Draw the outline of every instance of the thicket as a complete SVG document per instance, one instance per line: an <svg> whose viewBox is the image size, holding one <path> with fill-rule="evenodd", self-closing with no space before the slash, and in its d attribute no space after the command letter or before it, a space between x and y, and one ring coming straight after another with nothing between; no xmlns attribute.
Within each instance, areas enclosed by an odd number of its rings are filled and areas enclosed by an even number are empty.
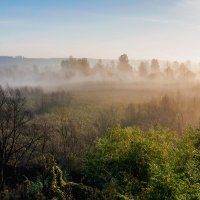
<svg viewBox="0 0 200 200"><path fill-rule="evenodd" d="M155 98L147 102L124 104L108 104L95 107L96 102L93 98L89 103L81 97L68 92L57 92L45 93L39 89L24 88L22 89L0 88L0 145L1 183L0 199L103 199L200 199L200 165L200 129L195 125L198 120L199 98L187 98L165 95L160 98ZM186 129L190 121L192 126ZM43 98L47 100L43 105ZM40 107L41 113L36 109Z"/></svg>
<svg viewBox="0 0 200 200"><path fill-rule="evenodd" d="M199 158L200 152L199 145L200 133L200 129L195 129L189 128L182 137L178 136L175 132L170 131L167 129L150 129L144 132L137 128L125 128L118 127L109 130L105 137L102 138L97 141L94 151L90 152L87 154L84 166L86 177L90 184L101 189L107 199L150 199L154 200L169 199L200 199L200 175L199 166L200 162Z"/></svg>

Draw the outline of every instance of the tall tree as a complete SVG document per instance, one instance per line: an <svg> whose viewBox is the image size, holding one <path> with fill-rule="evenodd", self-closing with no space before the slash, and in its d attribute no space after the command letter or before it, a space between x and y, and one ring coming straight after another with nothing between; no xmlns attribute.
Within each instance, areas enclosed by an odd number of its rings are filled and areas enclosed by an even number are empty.
<svg viewBox="0 0 200 200"><path fill-rule="evenodd" d="M144 77L147 75L147 67L145 62L141 62L139 66L139 76Z"/></svg>
<svg viewBox="0 0 200 200"><path fill-rule="evenodd" d="M82 58L78 59L71 57L70 56L67 60L63 60L61 63L62 69L65 73L67 78L70 78L77 74L86 75L88 75L89 74L91 69L90 66L90 65L87 59L86 58Z"/></svg>
<svg viewBox="0 0 200 200"><path fill-rule="evenodd" d="M158 73L160 69L160 67L159 63L157 59L152 59L151 64L151 73Z"/></svg>
<svg viewBox="0 0 200 200"><path fill-rule="evenodd" d="M16 165L20 160L24 159L25 155L29 154L28 159L33 150L31 149L37 142L40 138L35 136L34 131L30 134L30 129L27 128L31 119L31 115L29 111L25 107L25 102L26 104L25 98L22 97L20 91L8 88L4 90L0 86L0 185L3 186L4 182L4 170L8 164Z"/></svg>
<svg viewBox="0 0 200 200"><path fill-rule="evenodd" d="M129 65L129 60L127 55L125 54L124 54L120 56L118 60L118 70L125 72L128 72L132 71L132 68L130 64Z"/></svg>
<svg viewBox="0 0 200 200"><path fill-rule="evenodd" d="M167 79L173 79L174 75L174 72L172 68L168 62L167 65L167 66L165 70L164 71L165 74Z"/></svg>

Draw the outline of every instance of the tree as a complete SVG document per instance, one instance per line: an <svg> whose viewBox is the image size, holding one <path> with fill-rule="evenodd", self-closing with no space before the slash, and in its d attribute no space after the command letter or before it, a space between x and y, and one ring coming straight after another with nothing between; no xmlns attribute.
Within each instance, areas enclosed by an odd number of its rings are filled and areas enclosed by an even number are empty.
<svg viewBox="0 0 200 200"><path fill-rule="evenodd" d="M101 59L99 59L95 65L93 69L94 72L102 74L105 72L105 68L103 63Z"/></svg>
<svg viewBox="0 0 200 200"><path fill-rule="evenodd" d="M113 198L105 198L108 199L150 199L143 196L152 191L148 188L155 189L157 193L161 193L165 189L167 191L175 193L171 187L172 183L171 181L166 185L160 185L164 187L163 190L155 187L151 181L157 180L154 174L155 169L168 169L168 166L173 166L173 161L171 157L175 152L173 148L176 144L176 135L166 129L161 129L157 130L151 129L146 132L144 132L137 128L127 128L123 129L119 127L108 130L107 134L102 138L98 140L93 151L88 153L85 160L85 174L91 184L102 189L102 191L106 191ZM172 199L170 194L163 194L164 199ZM125 198L116 198L120 196Z"/></svg>
<svg viewBox="0 0 200 200"><path fill-rule="evenodd" d="M158 73L160 68L160 67L159 63L157 59L152 59L151 64L151 73Z"/></svg>
<svg viewBox="0 0 200 200"><path fill-rule="evenodd" d="M25 158L25 155L30 154L26 157L29 159L32 154L34 150L36 145L40 138L36 136L34 131L30 134L28 126L31 119L31 115L29 111L25 107L25 102L26 104L25 98L22 97L20 91L8 88L4 90L0 86L0 185L3 186L4 184L4 170L8 164L12 164L15 167L19 161Z"/></svg>
<svg viewBox="0 0 200 200"><path fill-rule="evenodd" d="M120 119L121 121L120 116L121 118L120 114L120 110L117 107L112 105L113 106L109 106L111 107L105 109L98 113L97 119L95 123L96 126L99 133L100 134L105 134L106 132L109 128L113 128L118 124L120 124Z"/></svg>
<svg viewBox="0 0 200 200"><path fill-rule="evenodd" d="M129 63L128 56L125 54L124 54L120 56L118 60L118 70L126 72L128 72L132 71L132 68L130 64Z"/></svg>
<svg viewBox="0 0 200 200"><path fill-rule="evenodd" d="M91 68L90 70L90 65L87 59L85 58L78 59L71 57L70 56L67 60L63 60L61 63L62 69L66 74L66 77L69 78L70 78L78 74L83 75L89 75Z"/></svg>
<svg viewBox="0 0 200 200"><path fill-rule="evenodd" d="M111 70L112 69L116 68L115 67L115 61L113 59L110 63Z"/></svg>
<svg viewBox="0 0 200 200"><path fill-rule="evenodd" d="M179 76L179 78L186 79L191 79L195 77L195 75L188 67L188 66L183 63L181 63L178 70Z"/></svg>
<svg viewBox="0 0 200 200"><path fill-rule="evenodd" d="M170 65L168 64L166 69L164 71L165 74L167 79L170 80L168 79L173 79L174 73L174 72Z"/></svg>
<svg viewBox="0 0 200 200"><path fill-rule="evenodd" d="M144 77L147 75L147 67L145 62L141 62L139 66L139 76Z"/></svg>

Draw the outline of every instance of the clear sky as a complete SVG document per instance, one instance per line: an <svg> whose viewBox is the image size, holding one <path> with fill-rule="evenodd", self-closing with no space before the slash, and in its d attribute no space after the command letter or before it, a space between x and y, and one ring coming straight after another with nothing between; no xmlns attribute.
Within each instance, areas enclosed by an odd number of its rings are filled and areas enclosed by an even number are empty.
<svg viewBox="0 0 200 200"><path fill-rule="evenodd" d="M0 55L12 55L10 56L22 55L28 57L67 57L71 55L75 57L106 58L116 58L123 53L127 53L131 59L148 59L153 58L176 60L187 60L200 61L200 0L0 0Z"/></svg>

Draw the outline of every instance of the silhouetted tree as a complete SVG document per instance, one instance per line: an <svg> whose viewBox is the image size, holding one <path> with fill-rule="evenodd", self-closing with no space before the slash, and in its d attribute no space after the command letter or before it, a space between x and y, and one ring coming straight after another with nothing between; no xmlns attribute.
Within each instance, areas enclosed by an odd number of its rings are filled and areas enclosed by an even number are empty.
<svg viewBox="0 0 200 200"><path fill-rule="evenodd" d="M187 79L191 79L195 77L195 74L190 70L189 69L184 63L181 63L178 70L179 78Z"/></svg>
<svg viewBox="0 0 200 200"><path fill-rule="evenodd" d="M139 66L139 76L144 77L147 75L147 67L145 62L141 62Z"/></svg>
<svg viewBox="0 0 200 200"><path fill-rule="evenodd" d="M111 68L114 69L115 67L115 61L113 59L110 63Z"/></svg>
<svg viewBox="0 0 200 200"><path fill-rule="evenodd" d="M118 70L126 72L128 72L132 71L132 68L130 64L129 63L128 56L125 54L124 54L120 56L118 60L118 67L117 65Z"/></svg>
<svg viewBox="0 0 200 200"><path fill-rule="evenodd" d="M157 59L152 59L151 64L151 73L158 73L160 69L160 67L159 63Z"/></svg>
<svg viewBox="0 0 200 200"><path fill-rule="evenodd" d="M31 119L31 115L29 111L25 107L25 102L26 104L25 98L22 97L20 91L8 88L4 90L0 86L0 185L3 186L4 182L4 171L5 167L9 164L13 164L15 166L20 160L24 159L25 155L28 153L32 154L31 148L35 145L39 138L35 136L34 132L30 134L28 127L27 129L29 123Z"/></svg>
<svg viewBox="0 0 200 200"><path fill-rule="evenodd" d="M175 71L176 70L179 68L179 63L180 62L176 61L172 63L172 67Z"/></svg>
<svg viewBox="0 0 200 200"><path fill-rule="evenodd" d="M167 65L167 67L164 71L165 74L167 79L172 79L174 75L174 72L170 65Z"/></svg>
<svg viewBox="0 0 200 200"><path fill-rule="evenodd" d="M102 59L98 60L93 69L95 72L99 73L103 73L105 69L104 70L104 66L102 60L100 60Z"/></svg>
<svg viewBox="0 0 200 200"><path fill-rule="evenodd" d="M90 72L90 65L87 59L85 58L78 59L71 57L70 56L67 60L63 60L61 63L62 69L66 74L67 79L68 78L72 78L71 77L77 74L86 75L88 75Z"/></svg>

